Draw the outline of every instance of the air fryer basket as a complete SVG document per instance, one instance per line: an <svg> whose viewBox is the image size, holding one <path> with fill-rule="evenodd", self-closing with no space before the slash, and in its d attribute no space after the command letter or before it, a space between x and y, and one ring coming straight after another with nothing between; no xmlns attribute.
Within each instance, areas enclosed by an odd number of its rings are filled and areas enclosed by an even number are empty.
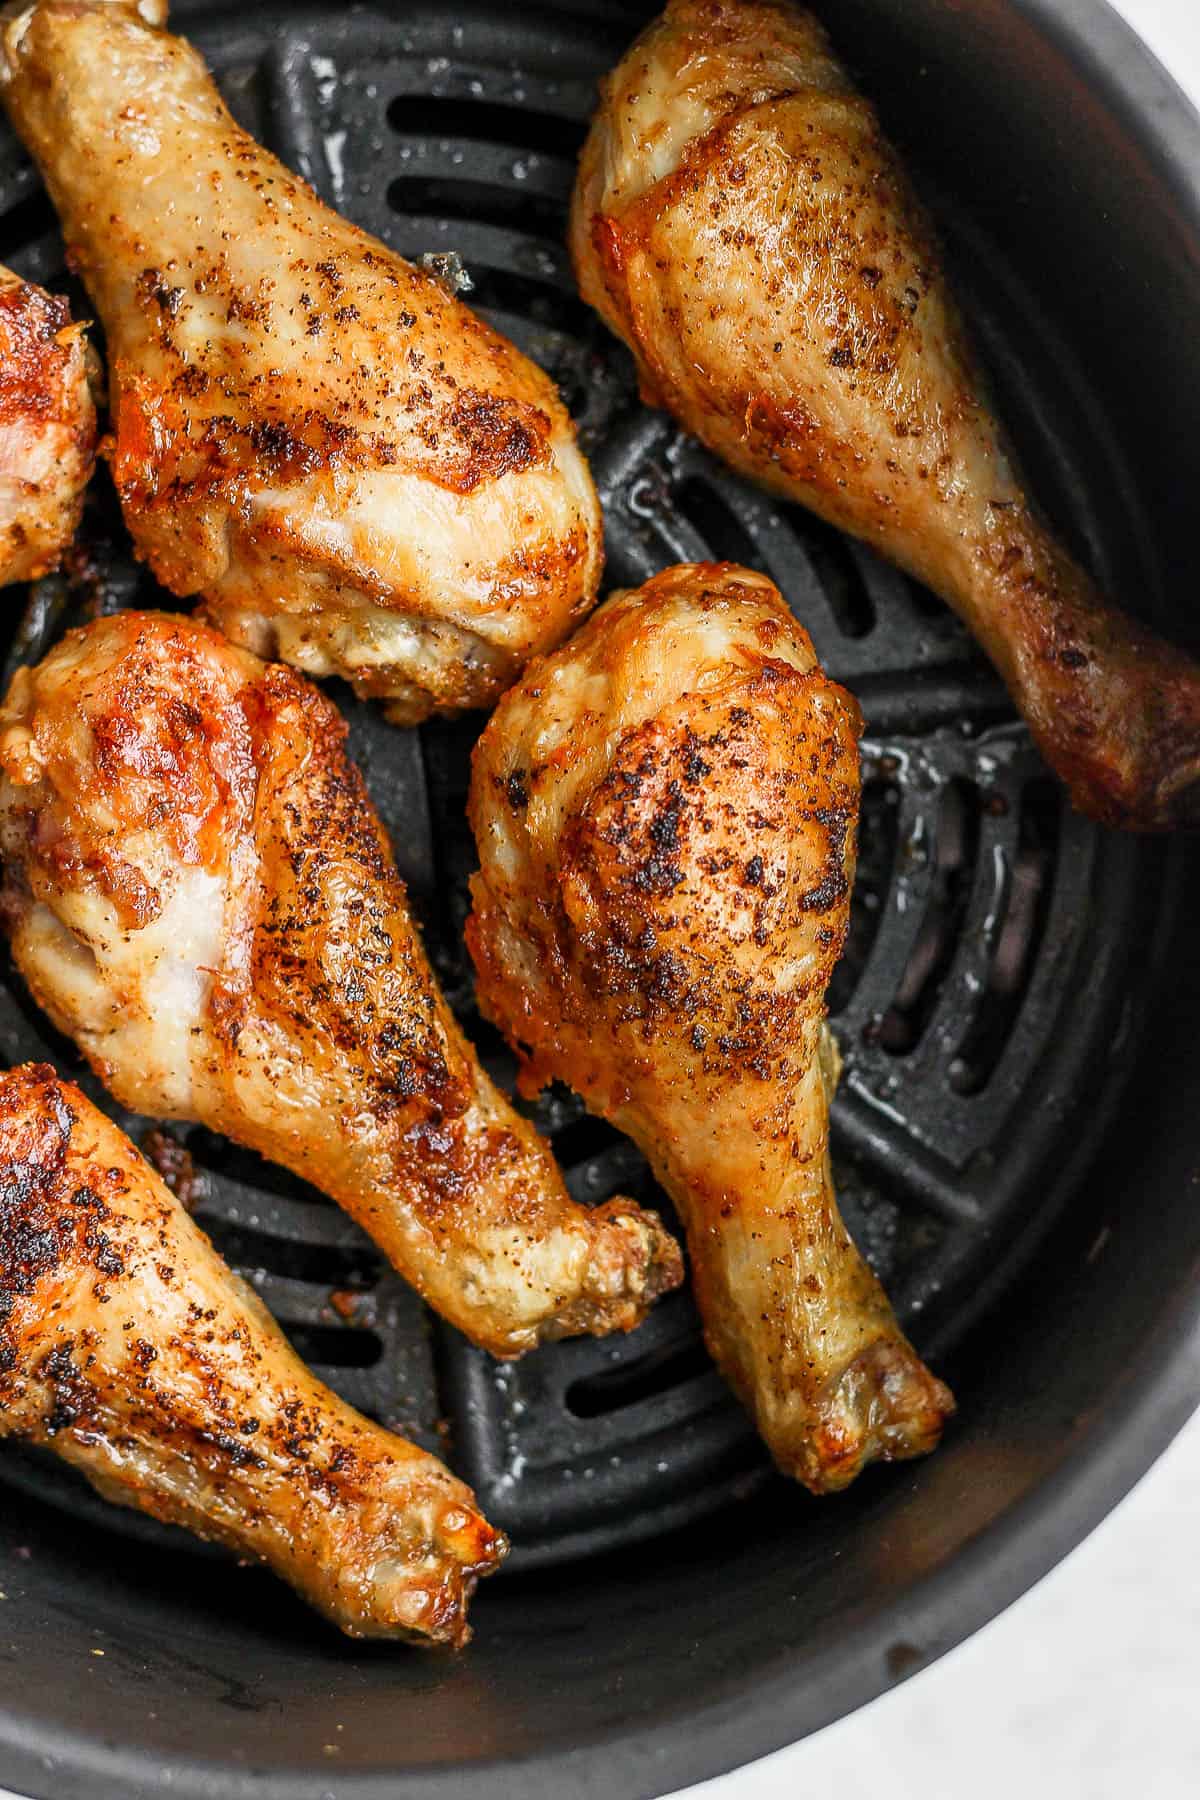
<svg viewBox="0 0 1200 1800"><path fill-rule="evenodd" d="M1190 851L1104 834L1069 811L972 643L939 604L857 545L743 484L637 399L628 357L575 296L561 237L574 166L596 86L643 16L627 6L429 4L371 8L175 5L175 19L207 53L238 116L339 207L410 257L456 253L473 285L468 299L554 374L578 420L607 511L609 585L636 583L671 560L728 557L769 571L868 717L861 858L851 942L831 1000L847 1070L835 1105L835 1155L846 1214L919 1345L956 1382L963 1416L931 1462L869 1473L849 1496L817 1503L772 1477L750 1426L706 1360L689 1297L673 1295L628 1339L570 1342L502 1367L429 1316L352 1224L315 1192L208 1132L120 1114L5 968L0 1043L3 1064L43 1055L74 1076L163 1164L218 1245L254 1282L310 1363L354 1404L446 1454L517 1546L509 1569L476 1600L477 1641L461 1660L344 1645L259 1574L239 1572L179 1533L105 1506L55 1462L5 1448L0 1458L0 1780L43 1796L337 1796L409 1793L655 1794L782 1742L911 1672L1023 1587L1097 1519L1196 1401L1196 1221L1188 1200L1200 1064L1190 1024L1200 982L1187 952ZM1200 125L1123 28L1094 5L828 0L825 18L906 149L943 226L959 289L1044 502L1112 592L1192 643L1200 364L1190 323L1200 289ZM398 732L342 691L353 739L448 993L495 1074L511 1079L511 1060L475 1011L461 937L473 851L462 812L475 719ZM98 609L163 601L127 553L112 498L99 483L73 569L32 589L10 651L10 667ZM637 1152L557 1090L535 1108L581 1200L655 1192ZM67 280L53 215L24 156L7 137L0 148L0 259L54 287Z"/></svg>

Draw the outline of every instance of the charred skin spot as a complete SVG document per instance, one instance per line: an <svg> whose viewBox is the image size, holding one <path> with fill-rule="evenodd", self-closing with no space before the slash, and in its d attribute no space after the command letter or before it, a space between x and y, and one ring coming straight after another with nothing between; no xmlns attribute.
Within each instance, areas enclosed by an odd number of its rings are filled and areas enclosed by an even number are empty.
<svg viewBox="0 0 1200 1800"><path fill-rule="evenodd" d="M664 896L674 891L683 880L683 872L676 858L680 848L680 827L683 810L680 784L673 779L668 785L666 799L649 820L648 835L650 842L649 853L640 859L628 878L638 891L649 895Z"/></svg>
<svg viewBox="0 0 1200 1800"><path fill-rule="evenodd" d="M104 1283L123 1274L125 1263L113 1234L116 1226L112 1210L99 1189L100 1175L92 1185L80 1185L68 1156L77 1116L63 1086L48 1065L32 1065L10 1075L0 1089L0 1375L15 1371L21 1362L24 1303L33 1302L45 1285L91 1271ZM109 1171L102 1179L122 1183L121 1171ZM46 1379L58 1380L62 1371L51 1370Z"/></svg>
<svg viewBox="0 0 1200 1800"><path fill-rule="evenodd" d="M528 805L528 794L525 784L525 773L522 769L513 772L506 778L505 789L508 802L514 812L524 811Z"/></svg>
<svg viewBox="0 0 1200 1800"><path fill-rule="evenodd" d="M56 1346L41 1359L36 1371L39 1379L48 1386L51 1396L44 1427L47 1438L52 1438L60 1432L78 1423L91 1404L91 1392L75 1360L75 1346L72 1341Z"/></svg>
<svg viewBox="0 0 1200 1800"><path fill-rule="evenodd" d="M813 809L810 816L826 830L826 852L820 880L798 897L796 904L804 912L829 912L849 897L849 878L847 856L848 840L857 820L857 807L845 805Z"/></svg>
<svg viewBox="0 0 1200 1800"><path fill-rule="evenodd" d="M711 764L704 759L700 749L699 740L689 731L682 778L689 785L695 785L711 773Z"/></svg>
<svg viewBox="0 0 1200 1800"><path fill-rule="evenodd" d="M462 389L448 410L447 421L463 451L458 474L452 484L461 493L472 493L480 484L547 463L553 422L541 409L474 389Z"/></svg>
<svg viewBox="0 0 1200 1800"><path fill-rule="evenodd" d="M184 298L184 291L182 287L171 285L159 270L152 268L145 268L135 281L135 292L141 305L153 308L167 319L172 319L178 314Z"/></svg>

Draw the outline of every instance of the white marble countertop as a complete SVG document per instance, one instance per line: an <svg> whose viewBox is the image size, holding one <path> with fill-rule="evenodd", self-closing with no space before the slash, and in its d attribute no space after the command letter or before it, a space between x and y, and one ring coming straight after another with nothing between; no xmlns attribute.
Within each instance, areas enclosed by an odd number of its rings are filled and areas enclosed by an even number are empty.
<svg viewBox="0 0 1200 1800"><path fill-rule="evenodd" d="M686 1800L793 1800L798 1796L846 1800L1102 1800L1195 1800L1200 1793L1200 1586L1195 1545L1200 1511L1200 1417L1198 1413L1134 1491L1071 1556L1019 1601L962 1646L869 1706L803 1742L732 1774L687 1790Z"/></svg>
<svg viewBox="0 0 1200 1800"><path fill-rule="evenodd" d="M991 1625L905 1685L814 1737L724 1778L687 1790L687 1800L783 1800L800 1794L856 1800L1011 1800L1014 1795L1036 1800L1197 1800L1200 1792L1200 1583L1195 1545L1200 1521L1200 1420L1198 1414L1130 1496L1064 1563ZM1113 0L1174 75L1200 105L1200 0ZM19 1800L1 1789L0 1800Z"/></svg>
<svg viewBox="0 0 1200 1800"><path fill-rule="evenodd" d="M836 1796L836 1800L977 1800L1049 1800L1196 1800L1200 1793L1200 1568L1195 1548L1200 1515L1200 1413L1121 1506L1060 1566L986 1629L898 1689L804 1742L726 1777L687 1790L687 1800L784 1800L784 1796ZM1200 0L1112 0L1195 101L1200 105Z"/></svg>

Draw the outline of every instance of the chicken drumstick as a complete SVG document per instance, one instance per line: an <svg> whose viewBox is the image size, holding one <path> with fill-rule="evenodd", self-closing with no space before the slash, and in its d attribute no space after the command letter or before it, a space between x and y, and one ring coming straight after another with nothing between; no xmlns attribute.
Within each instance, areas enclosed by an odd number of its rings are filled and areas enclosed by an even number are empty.
<svg viewBox="0 0 1200 1800"><path fill-rule="evenodd" d="M507 1545L479 1514L472 1493L433 1457L358 1415L309 1374L253 1292L225 1266L203 1234L118 1128L47 1065L27 1065L0 1076L0 1433L47 1446L84 1473L105 1498L180 1525L268 1565L348 1634L463 1644L469 1635L464 1612L478 1578L496 1568Z"/></svg>
<svg viewBox="0 0 1200 1800"><path fill-rule="evenodd" d="M668 409L733 467L864 539L936 591L957 611L998 667L1047 761L1064 780L1076 805L1104 823L1143 829L1200 824L1200 665L1110 606L1037 516L1026 493L945 282L935 236L869 106L854 90L818 23L788 0L673 0L610 77L583 156L572 214L572 249L582 292L636 354L645 398Z"/></svg>
<svg viewBox="0 0 1200 1800"><path fill-rule="evenodd" d="M122 1105L147 1114L199 1120L286 1166L335 1198L434 1307L477 1342L505 1357L566 1334L629 1328L681 1273L678 1248L654 1216L621 1199L590 1211L570 1200L549 1148L489 1081L446 1006L425 958L381 827L345 747L342 716L309 681L280 665L266 665L195 620L123 612L71 633L34 669L19 670L0 714L0 844L5 866L3 908L17 966L56 1024L74 1037Z"/></svg>
<svg viewBox="0 0 1200 1800"><path fill-rule="evenodd" d="M481 1002L526 1056L528 1086L559 1077L639 1144L684 1217L700 1311L711 1353L751 1410L779 1466L818 1492L845 1486L870 1459L913 1456L933 1447L953 1401L903 1338L885 1295L840 1222L830 1171L827 1122L838 1057L825 1023L825 988L847 931L859 793L857 706L822 674L808 639L766 577L725 565L678 567L608 601L563 649L534 663L496 711L477 747L470 807L481 863L467 937L478 967Z"/></svg>

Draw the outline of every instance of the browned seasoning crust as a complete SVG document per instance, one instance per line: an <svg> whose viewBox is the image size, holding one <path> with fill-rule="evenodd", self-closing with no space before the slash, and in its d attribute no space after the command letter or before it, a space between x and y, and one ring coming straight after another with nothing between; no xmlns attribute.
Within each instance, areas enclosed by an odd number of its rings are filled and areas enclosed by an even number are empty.
<svg viewBox="0 0 1200 1800"><path fill-rule="evenodd" d="M105 1497L177 1524L269 1566L346 1633L460 1645L467 1640L466 1607L478 1579L498 1566L507 1544L478 1513L472 1494L434 1458L356 1414L307 1372L254 1294L228 1270L164 1184L116 1127L47 1065L27 1065L0 1076L0 1431L48 1447L85 1474Z"/></svg>
<svg viewBox="0 0 1200 1800"><path fill-rule="evenodd" d="M346 726L337 709L303 677L232 646L206 625L161 614L117 614L69 635L36 669L19 673L0 715L0 840L5 858L3 909L17 965L34 993L125 1105L144 1113L203 1120L323 1188L368 1230L397 1269L446 1317L497 1355L514 1356L551 1337L632 1328L658 1294L681 1280L680 1252L655 1215L622 1198L590 1211L570 1200L548 1147L488 1079L446 1005L427 963L380 823L345 748Z"/></svg>
<svg viewBox="0 0 1200 1800"><path fill-rule="evenodd" d="M838 1058L825 1024L825 991L846 934L859 798L857 705L823 675L809 641L767 578L729 565L680 566L608 601L563 649L534 663L496 711L476 749L469 809L481 860L468 932L482 1004L524 1056L526 1090L560 1078L640 1144L687 1223L691 1267L710 1351L753 1413L780 1467L820 1493L846 1485L869 1460L915 1455L933 1448L953 1401L904 1340L883 1292L841 1224L829 1166L828 1111Z"/></svg>
<svg viewBox="0 0 1200 1800"><path fill-rule="evenodd" d="M635 352L645 399L668 409L735 468L868 541L948 600L986 649L1076 805L1104 823L1142 830L1194 824L1200 819L1200 668L1108 603L1047 529L1028 497L945 279L938 239L872 109L854 90L817 21L788 0L673 0L609 76L582 160L572 213L572 251L582 292Z"/></svg>
<svg viewBox="0 0 1200 1800"><path fill-rule="evenodd" d="M202 595L210 614L234 640L319 675L342 674L404 722L493 700L533 651L556 642L595 599L603 551L599 506L569 418L552 380L438 282L338 215L234 122L196 51L121 0L32 0L0 29L0 87L14 124L41 168L71 251L107 332L113 426L104 446L136 549L176 596Z"/></svg>
<svg viewBox="0 0 1200 1800"><path fill-rule="evenodd" d="M83 326L73 324L66 301L0 267L0 585L32 579L54 568L78 526L85 489L92 473L96 439L96 416L88 379L88 355Z"/></svg>

